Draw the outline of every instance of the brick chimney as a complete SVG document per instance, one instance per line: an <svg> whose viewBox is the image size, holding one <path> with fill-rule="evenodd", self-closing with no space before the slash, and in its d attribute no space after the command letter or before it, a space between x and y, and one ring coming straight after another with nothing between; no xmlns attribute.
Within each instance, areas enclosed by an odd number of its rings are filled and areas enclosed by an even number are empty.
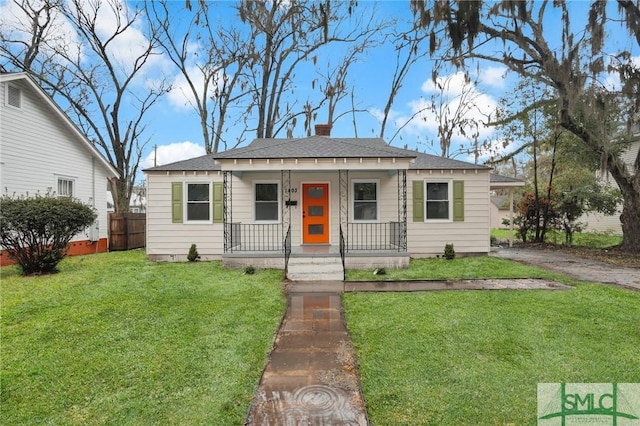
<svg viewBox="0 0 640 426"><path fill-rule="evenodd" d="M331 134L331 124L316 124L315 127L315 132L316 136L320 136L329 137Z"/></svg>

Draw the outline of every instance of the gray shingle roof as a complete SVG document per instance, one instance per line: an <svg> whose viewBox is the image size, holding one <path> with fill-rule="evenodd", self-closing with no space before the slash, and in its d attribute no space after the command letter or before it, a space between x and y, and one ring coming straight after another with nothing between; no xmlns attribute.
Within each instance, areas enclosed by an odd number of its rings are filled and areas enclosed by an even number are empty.
<svg viewBox="0 0 640 426"><path fill-rule="evenodd" d="M382 138L333 138L318 136L314 136L306 138L257 139L247 146L219 153L215 158L224 159L264 159L287 158L372 158L383 157L412 158L416 156L415 152L397 148L387 145Z"/></svg>
<svg viewBox="0 0 640 426"><path fill-rule="evenodd" d="M410 165L410 169L454 169L462 170L464 169L468 170L470 169L485 170L491 168L486 166L442 157L423 153L416 152L417 157L414 163Z"/></svg>
<svg viewBox="0 0 640 426"><path fill-rule="evenodd" d="M517 178L510 177L492 173L490 176L490 181L492 184L501 183L510 183L515 184L520 183L524 184L524 180Z"/></svg>
<svg viewBox="0 0 640 426"><path fill-rule="evenodd" d="M164 165L144 169L143 171L204 171L221 170L220 164L215 164L214 159L212 154L208 154L203 156L202 156L180 161Z"/></svg>
<svg viewBox="0 0 640 426"><path fill-rule="evenodd" d="M195 171L220 170L221 166L215 163L214 159L263 159L296 158L396 158L416 159L414 163L410 165L410 169L430 169L485 170L489 167L399 148L388 145L380 138L333 138L318 136L313 136L306 138L294 138L256 139L248 146L229 150L221 153L207 155L147 169L144 171Z"/></svg>

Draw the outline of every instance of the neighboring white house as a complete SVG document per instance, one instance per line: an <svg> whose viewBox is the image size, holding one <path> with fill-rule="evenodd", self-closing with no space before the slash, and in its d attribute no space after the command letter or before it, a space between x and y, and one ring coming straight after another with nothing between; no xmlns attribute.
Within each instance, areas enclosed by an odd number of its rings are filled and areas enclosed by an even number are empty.
<svg viewBox="0 0 640 426"><path fill-rule="evenodd" d="M288 268L290 279L305 279L299 263L306 263L317 278L321 264L332 263L336 274L323 276L342 277L341 257L347 269L377 266L407 266L409 258L442 255L446 244L452 243L457 254L487 254L490 250L490 227L489 200L491 168L392 147L379 138L330 138L328 125L316 126L316 136L297 139L257 139L248 146L145 170L147 181L147 255L153 260L185 260L191 244L195 244L202 259L222 259L224 264L232 266L250 265Z"/></svg>
<svg viewBox="0 0 640 426"><path fill-rule="evenodd" d="M622 230L620 221L621 205L615 214L611 215L604 215L600 213L588 213L581 217L579 221L586 224L585 231L603 233L614 235L622 235ZM637 138L621 156L626 165L633 170L633 165L640 154L640 131L634 136ZM607 171L605 174L598 170L597 175L598 179L605 184L617 188L617 184Z"/></svg>
<svg viewBox="0 0 640 426"><path fill-rule="evenodd" d="M27 73L1 73L0 78L0 186L3 194L20 195L53 192L60 196L71 196L97 209L98 217L94 225L73 239L69 251L71 255L107 251L107 220L106 187L107 180L118 176L117 172L102 156L59 107ZM10 263L5 252L2 252L0 259L2 265Z"/></svg>
<svg viewBox="0 0 640 426"><path fill-rule="evenodd" d="M132 190L129 206L129 213L146 213L146 186L134 186ZM107 187L107 194L106 192L107 202L107 211L110 213L115 211L115 205L111 191Z"/></svg>

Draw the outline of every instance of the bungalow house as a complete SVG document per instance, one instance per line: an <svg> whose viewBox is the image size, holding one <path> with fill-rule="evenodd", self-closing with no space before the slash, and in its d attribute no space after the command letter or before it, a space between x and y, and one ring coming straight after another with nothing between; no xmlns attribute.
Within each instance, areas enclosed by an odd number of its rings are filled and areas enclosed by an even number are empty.
<svg viewBox="0 0 640 426"><path fill-rule="evenodd" d="M459 255L486 254L490 251L490 216L489 212L490 168L483 166L392 147L379 138L331 138L329 125L317 125L315 136L296 139L257 139L248 146L147 169L147 255L154 260L185 260L191 244L195 244L202 259L221 259L224 265L286 268L290 278L295 280L321 276L326 279L342 279L344 268L393 267L408 266L409 258L442 255L446 244L451 243Z"/></svg>
<svg viewBox="0 0 640 426"><path fill-rule="evenodd" d="M69 196L81 200L96 209L98 216L94 225L73 238L68 253L72 255L107 251L107 214L106 191L108 179L117 177L118 173L103 157L61 109L27 73L0 73L0 121L2 130L0 134L0 185L3 194L15 196L54 193L59 196ZM5 251L0 251L0 265L12 264Z"/></svg>

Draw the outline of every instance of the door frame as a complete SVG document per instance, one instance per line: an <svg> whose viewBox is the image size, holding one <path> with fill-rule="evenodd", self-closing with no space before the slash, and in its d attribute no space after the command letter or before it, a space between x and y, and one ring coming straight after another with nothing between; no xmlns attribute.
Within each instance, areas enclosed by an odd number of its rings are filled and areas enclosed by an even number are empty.
<svg viewBox="0 0 640 426"><path fill-rule="evenodd" d="M331 245L332 238L331 237L331 224L332 220L331 219L331 196L332 192L331 187L331 181L325 180L303 180L299 182L299 190L301 194L300 203L301 203L299 211L300 229L300 245L320 245L327 244ZM304 199L306 194L304 192L304 185L309 185L312 184L326 184L328 193L327 196L327 205L328 227L327 231L328 233L328 243L304 243L304 221L303 217L304 205Z"/></svg>

